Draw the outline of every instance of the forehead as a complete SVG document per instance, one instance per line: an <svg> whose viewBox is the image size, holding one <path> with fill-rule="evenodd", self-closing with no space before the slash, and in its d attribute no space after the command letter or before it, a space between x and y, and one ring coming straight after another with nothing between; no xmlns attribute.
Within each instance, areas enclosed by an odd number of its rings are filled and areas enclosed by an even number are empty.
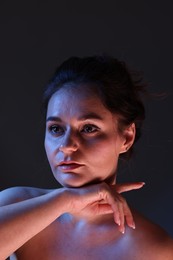
<svg viewBox="0 0 173 260"><path fill-rule="evenodd" d="M81 116L84 114L91 113L102 114L102 116L107 115L111 116L112 118L112 113L104 106L99 96L96 91L90 86L82 85L78 85L80 86L66 86L54 93L50 100L48 104L47 116L59 116L63 115L67 117L72 117Z"/></svg>

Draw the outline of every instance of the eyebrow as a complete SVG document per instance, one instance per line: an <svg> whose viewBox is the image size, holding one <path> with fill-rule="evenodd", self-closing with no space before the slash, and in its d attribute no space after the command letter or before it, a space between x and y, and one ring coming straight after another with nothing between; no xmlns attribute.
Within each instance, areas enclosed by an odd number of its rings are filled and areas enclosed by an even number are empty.
<svg viewBox="0 0 173 260"><path fill-rule="evenodd" d="M51 116L47 118L46 121L46 122L51 121L53 121L62 122L62 121L59 117Z"/></svg>
<svg viewBox="0 0 173 260"><path fill-rule="evenodd" d="M97 114L92 112L93 113L90 113L83 115L78 118L79 121L84 121L90 119L103 120L103 117ZM58 117L54 116L51 116L47 118L46 121L46 122L51 121L62 122L62 119Z"/></svg>
<svg viewBox="0 0 173 260"><path fill-rule="evenodd" d="M103 120L103 117L93 112L86 114L81 116L81 117L78 118L78 120L83 121L83 120L92 119Z"/></svg>

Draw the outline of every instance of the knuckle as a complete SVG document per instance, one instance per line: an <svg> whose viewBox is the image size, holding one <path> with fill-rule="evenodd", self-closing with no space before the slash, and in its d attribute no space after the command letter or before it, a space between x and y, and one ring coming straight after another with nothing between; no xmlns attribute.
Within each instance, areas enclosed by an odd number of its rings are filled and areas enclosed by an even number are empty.
<svg viewBox="0 0 173 260"><path fill-rule="evenodd" d="M108 193L109 192L109 188L108 185L104 182L102 182L99 186L99 192L104 193Z"/></svg>
<svg viewBox="0 0 173 260"><path fill-rule="evenodd" d="M102 199L105 195L106 187L105 183L102 183L98 185L98 194L100 199Z"/></svg>
<svg viewBox="0 0 173 260"><path fill-rule="evenodd" d="M119 201L124 204L126 204L126 199L123 197L119 195Z"/></svg>
<svg viewBox="0 0 173 260"><path fill-rule="evenodd" d="M103 190L108 190L108 185L104 182L103 181L100 185Z"/></svg>

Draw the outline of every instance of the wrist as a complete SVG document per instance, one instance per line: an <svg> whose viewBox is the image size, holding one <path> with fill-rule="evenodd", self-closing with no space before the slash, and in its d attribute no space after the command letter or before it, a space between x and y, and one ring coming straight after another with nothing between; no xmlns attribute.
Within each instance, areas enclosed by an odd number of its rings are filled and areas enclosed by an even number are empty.
<svg viewBox="0 0 173 260"><path fill-rule="evenodd" d="M66 188L62 187L64 188L60 188L56 189L53 193L53 196L55 199L58 206L59 207L61 208L61 214L68 213L70 213L71 212L73 208L72 204L73 198L71 190L72 189Z"/></svg>

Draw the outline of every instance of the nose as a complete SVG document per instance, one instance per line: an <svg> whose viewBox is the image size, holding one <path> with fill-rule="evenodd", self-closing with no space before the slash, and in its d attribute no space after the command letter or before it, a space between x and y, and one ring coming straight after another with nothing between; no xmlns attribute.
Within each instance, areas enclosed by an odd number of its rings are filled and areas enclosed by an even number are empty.
<svg viewBox="0 0 173 260"><path fill-rule="evenodd" d="M71 132L73 131L68 131L70 132L66 132L66 133L63 137L62 141L59 147L59 151L63 152L64 153L68 153L76 151L78 148L78 143L77 138L76 138L74 133Z"/></svg>

